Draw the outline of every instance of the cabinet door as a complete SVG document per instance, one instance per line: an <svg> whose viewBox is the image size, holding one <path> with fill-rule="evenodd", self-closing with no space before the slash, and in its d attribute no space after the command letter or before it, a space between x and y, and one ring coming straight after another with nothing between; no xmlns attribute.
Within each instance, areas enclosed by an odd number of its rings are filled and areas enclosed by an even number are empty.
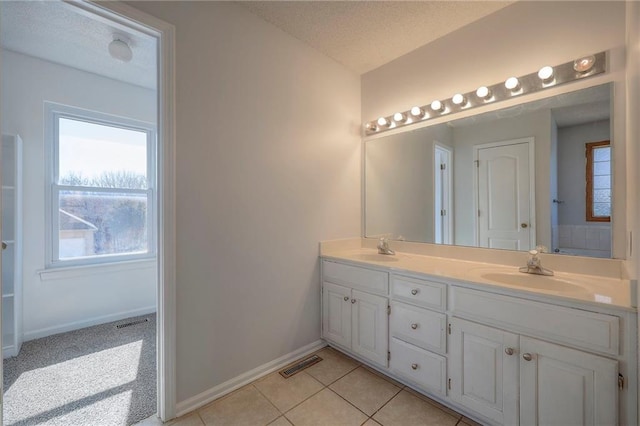
<svg viewBox="0 0 640 426"><path fill-rule="evenodd" d="M518 425L518 335L453 317L450 322L451 326L449 369L451 384L450 397L470 409L500 424Z"/></svg>
<svg viewBox="0 0 640 426"><path fill-rule="evenodd" d="M522 425L613 425L618 424L617 414L618 400L617 376L618 374L617 361L530 338L521 337L520 373L520 408Z"/></svg>
<svg viewBox="0 0 640 426"><path fill-rule="evenodd" d="M385 367L387 366L388 344L388 316L387 311L388 303L388 299L355 290L353 290L353 298L355 302L352 306L352 323L353 327L352 344L352 350L361 356Z"/></svg>
<svg viewBox="0 0 640 426"><path fill-rule="evenodd" d="M351 289L330 283L323 282L323 337L347 348L351 346Z"/></svg>

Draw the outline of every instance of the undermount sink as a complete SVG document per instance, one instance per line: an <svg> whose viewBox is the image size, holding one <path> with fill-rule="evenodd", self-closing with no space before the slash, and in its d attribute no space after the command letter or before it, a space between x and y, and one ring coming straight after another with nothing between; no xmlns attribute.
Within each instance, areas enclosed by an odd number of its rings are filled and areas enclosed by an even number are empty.
<svg viewBox="0 0 640 426"><path fill-rule="evenodd" d="M564 279L552 276L547 276L521 273L516 271L508 272L482 271L478 275L482 278L488 281L514 286L565 293L570 293L585 292L586 290L581 286Z"/></svg>
<svg viewBox="0 0 640 426"><path fill-rule="evenodd" d="M387 262L397 262L398 258L394 255L372 254L367 254L359 253L357 254L353 254L351 257L356 260L372 261Z"/></svg>

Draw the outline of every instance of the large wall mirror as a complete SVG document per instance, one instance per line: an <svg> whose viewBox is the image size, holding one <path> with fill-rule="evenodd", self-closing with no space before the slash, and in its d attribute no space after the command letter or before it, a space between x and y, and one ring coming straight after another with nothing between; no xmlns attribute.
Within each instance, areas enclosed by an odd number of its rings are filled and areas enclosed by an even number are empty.
<svg viewBox="0 0 640 426"><path fill-rule="evenodd" d="M508 108L365 141L365 236L375 238L383 236L399 240L516 250L528 250L543 244L553 253L599 257L612 257L612 234L611 230L613 151L615 143L611 137L611 84L605 84Z"/></svg>

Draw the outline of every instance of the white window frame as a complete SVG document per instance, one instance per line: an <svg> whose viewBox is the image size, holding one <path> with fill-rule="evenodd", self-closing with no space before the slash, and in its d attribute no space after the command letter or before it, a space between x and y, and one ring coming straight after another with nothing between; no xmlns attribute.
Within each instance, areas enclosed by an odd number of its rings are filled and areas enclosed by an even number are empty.
<svg viewBox="0 0 640 426"><path fill-rule="evenodd" d="M46 260L45 265L47 269L106 264L138 260L153 259L157 256L156 244L157 238L157 218L156 209L157 197L156 184L157 180L156 171L156 155L157 133L156 126L152 123L50 102L45 102L45 141L47 145L46 156L46 176L45 180L46 208ZM59 192L66 189L77 190L89 190L93 192L118 193L147 193L147 235L148 251L143 253L125 253L101 255L70 259L59 259L59 204L58 200ZM59 122L60 118L64 118L143 132L147 134L147 190L141 190L121 188L105 188L63 185L58 184L59 172Z"/></svg>

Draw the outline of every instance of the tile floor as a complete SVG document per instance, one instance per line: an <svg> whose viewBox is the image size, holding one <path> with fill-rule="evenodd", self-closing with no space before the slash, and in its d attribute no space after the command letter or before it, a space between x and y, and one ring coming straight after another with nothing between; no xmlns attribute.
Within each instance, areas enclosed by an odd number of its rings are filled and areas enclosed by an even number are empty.
<svg viewBox="0 0 640 426"><path fill-rule="evenodd" d="M275 372L237 390L191 413L170 422L164 426L255 425L285 426L290 425L357 425L372 426L403 425L474 426L476 423L399 383L368 368L332 348L327 347L317 352L323 360L286 380ZM149 418L137 426L153 426L161 424L156 418Z"/></svg>

